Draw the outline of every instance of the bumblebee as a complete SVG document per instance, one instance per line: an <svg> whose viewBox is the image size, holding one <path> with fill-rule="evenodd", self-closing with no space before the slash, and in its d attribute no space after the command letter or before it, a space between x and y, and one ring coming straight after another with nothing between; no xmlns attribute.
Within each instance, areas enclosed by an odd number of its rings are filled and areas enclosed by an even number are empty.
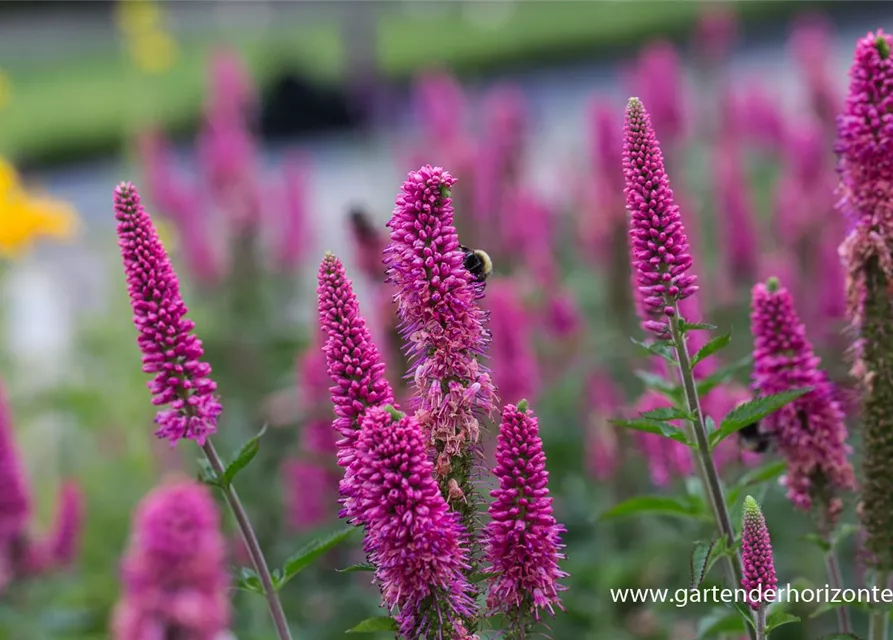
<svg viewBox="0 0 893 640"><path fill-rule="evenodd" d="M491 258L485 251L478 249L473 250L460 245L460 249L464 252L464 260L463 265L475 278L479 282L484 282L492 272L493 266Z"/></svg>
<svg viewBox="0 0 893 640"><path fill-rule="evenodd" d="M350 209L349 217L352 228L358 239L362 241L368 241L377 240L380 234L374 225L368 212L362 208L355 206Z"/></svg>
<svg viewBox="0 0 893 640"><path fill-rule="evenodd" d="M772 446L774 439L772 435L761 431L760 426L760 421L756 421L743 427L738 431L739 443L742 450L749 451L755 453L766 453Z"/></svg>

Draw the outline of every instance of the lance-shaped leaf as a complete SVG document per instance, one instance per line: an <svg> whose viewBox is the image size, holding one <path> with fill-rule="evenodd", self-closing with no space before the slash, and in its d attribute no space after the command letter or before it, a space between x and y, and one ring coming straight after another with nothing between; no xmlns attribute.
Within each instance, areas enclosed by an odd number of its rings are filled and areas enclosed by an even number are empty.
<svg viewBox="0 0 893 640"><path fill-rule="evenodd" d="M399 628L395 620L387 616L378 616L365 619L344 633L368 633L388 631L397 631Z"/></svg>
<svg viewBox="0 0 893 640"><path fill-rule="evenodd" d="M793 615L783 611L778 611L769 614L766 620L766 634L775 629L784 625L800 621L799 617Z"/></svg>
<svg viewBox="0 0 893 640"><path fill-rule="evenodd" d="M347 527L322 538L314 540L306 545L286 560L282 570L277 569L273 576L275 588L278 590L299 573L327 551L346 540L359 529L354 527Z"/></svg>
<svg viewBox="0 0 893 640"><path fill-rule="evenodd" d="M217 484L224 488L230 486L236 475L248 465L255 456L259 450L260 444L260 440L267 430L267 425L264 425L261 430L244 444L234 458L225 468L223 472L217 479Z"/></svg>
<svg viewBox="0 0 893 640"><path fill-rule="evenodd" d="M682 430L666 422L642 417L630 420L616 419L609 420L611 423L624 428L639 431L655 434L671 439L684 444L689 444L685 434Z"/></svg>
<svg viewBox="0 0 893 640"><path fill-rule="evenodd" d="M781 393L758 397L731 410L723 419L718 430L710 435L710 445L714 447L728 437L735 433L742 428L762 419L812 390L811 387L802 388L789 390Z"/></svg>
<svg viewBox="0 0 893 640"><path fill-rule="evenodd" d="M748 471L739 478L731 487L727 496L727 503L731 504L737 501L744 491L755 485L775 479L782 475L786 468L786 461L773 461L769 463Z"/></svg>
<svg viewBox="0 0 893 640"><path fill-rule="evenodd" d="M746 633L745 625L737 611L731 611L726 608L718 608L717 610L699 620L697 631L697 636L698 640L710 640L727 635L736 637L740 637Z"/></svg>
<svg viewBox="0 0 893 640"><path fill-rule="evenodd" d="M731 332L712 338L709 342L696 352L692 358L692 366L694 366L705 359L728 345L731 340Z"/></svg>
<svg viewBox="0 0 893 640"><path fill-rule="evenodd" d="M684 320L680 320L679 326L681 331L684 333L689 331L702 330L706 330L708 331L717 329L717 326L711 324L705 323L689 323Z"/></svg>
<svg viewBox="0 0 893 640"><path fill-rule="evenodd" d="M236 581L236 587L242 590L264 595L263 587L259 577L253 569L246 567L241 567L238 572L238 575Z"/></svg>
<svg viewBox="0 0 893 640"><path fill-rule="evenodd" d="M340 573L365 572L371 572L375 570L375 567L372 563L366 562L351 565L342 569L335 570Z"/></svg>
<svg viewBox="0 0 893 640"><path fill-rule="evenodd" d="M653 420L666 421L679 419L686 420L692 420L692 416L690 412L677 407L661 407L644 412L640 414L641 417Z"/></svg>
<svg viewBox="0 0 893 640"><path fill-rule="evenodd" d="M672 341L664 340L656 341L648 343L638 340L634 338L630 338L633 343L650 353L658 356L670 363L676 365L675 353Z"/></svg>
<svg viewBox="0 0 893 640"><path fill-rule="evenodd" d="M678 517L708 520L713 518L708 512L704 503L688 497L683 500L670 497L656 496L639 496L621 503L609 509L601 515L600 520L606 520L625 516L649 514L656 515L666 515Z"/></svg>
<svg viewBox="0 0 893 640"><path fill-rule="evenodd" d="M680 402L683 397L683 392L680 386L672 383L661 376L645 370L637 370L633 372L644 384L649 389L657 392L675 402Z"/></svg>
<svg viewBox="0 0 893 640"><path fill-rule="evenodd" d="M748 369L752 366L752 355L748 355L738 360L729 364L697 382L697 390L700 397L702 397L708 392L716 387L731 381L739 372Z"/></svg>
<svg viewBox="0 0 893 640"><path fill-rule="evenodd" d="M697 541L694 546L690 557L690 589L697 589L701 584L706 574L707 564L711 553L717 541L714 540L709 542Z"/></svg>

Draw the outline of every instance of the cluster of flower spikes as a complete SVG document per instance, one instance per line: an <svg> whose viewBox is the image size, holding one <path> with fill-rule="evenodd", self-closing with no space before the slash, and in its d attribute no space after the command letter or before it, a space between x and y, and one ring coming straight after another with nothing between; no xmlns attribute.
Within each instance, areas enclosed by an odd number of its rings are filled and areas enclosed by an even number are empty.
<svg viewBox="0 0 893 640"><path fill-rule="evenodd" d="M201 342L192 332L195 323L185 317L188 311L179 291L179 282L149 214L143 209L137 189L129 183L122 183L114 191L114 204L118 238L133 314L133 321L139 333L138 343L143 355L143 372L156 374L148 385L155 405L168 405L170 409L159 411L156 418L158 437L168 439L172 445L182 438L193 439L201 446L216 430L217 420L222 408L215 394L216 385L209 377L211 366L202 361L203 351Z"/></svg>
<svg viewBox="0 0 893 640"><path fill-rule="evenodd" d="M787 463L785 482L790 500L800 509L819 508L830 525L843 507L835 493L855 490L854 472L847 458L849 450L843 411L835 398L834 388L824 371L819 368L820 360L815 354L795 310L792 295L773 277L766 284L759 283L753 288L751 321L754 338L753 387L761 395L770 395L801 388L812 388L809 392L764 419L760 427L773 434Z"/></svg>

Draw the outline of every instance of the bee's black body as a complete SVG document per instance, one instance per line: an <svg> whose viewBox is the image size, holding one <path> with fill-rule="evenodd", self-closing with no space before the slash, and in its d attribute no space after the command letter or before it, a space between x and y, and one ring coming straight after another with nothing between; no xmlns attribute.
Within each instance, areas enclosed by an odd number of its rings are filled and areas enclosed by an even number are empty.
<svg viewBox="0 0 893 640"><path fill-rule="evenodd" d="M740 445L742 449L756 453L764 453L770 449L772 442L772 435L760 431L760 422L758 421L741 428L738 432Z"/></svg>
<svg viewBox="0 0 893 640"><path fill-rule="evenodd" d="M464 253L464 267L475 277L478 282L484 282L492 271L492 262L488 254L481 250L473 250L461 245L460 248Z"/></svg>
<svg viewBox="0 0 893 640"><path fill-rule="evenodd" d="M359 207L353 207L350 211L349 217L356 236L362 240L370 240L377 239L379 235L378 231L374 226L368 213L363 209Z"/></svg>

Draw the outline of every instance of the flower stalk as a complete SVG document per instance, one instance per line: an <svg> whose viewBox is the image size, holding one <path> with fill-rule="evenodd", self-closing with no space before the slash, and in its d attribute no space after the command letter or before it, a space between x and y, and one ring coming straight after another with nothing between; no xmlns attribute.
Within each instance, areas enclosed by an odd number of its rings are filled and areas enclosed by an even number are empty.
<svg viewBox="0 0 893 640"><path fill-rule="evenodd" d="M677 366L685 397L686 407L692 416L689 431L697 446L696 455L704 485L719 529L729 548L734 546L735 536L728 510L726 506L723 489L710 447L708 434L704 421L690 357L687 348L685 336L681 328L679 315L675 314L669 321L670 332L675 349ZM736 584L740 582L741 576L740 560L736 554L727 558L727 568L730 579Z"/></svg>
<svg viewBox="0 0 893 640"><path fill-rule="evenodd" d="M250 521L234 486L229 482L222 489L226 500L236 520L237 525L244 540L246 549L260 581L279 640L292 640L283 608L273 584L272 577L264 555ZM202 448L216 476L220 477L224 474L225 468L211 441L207 439Z"/></svg>

